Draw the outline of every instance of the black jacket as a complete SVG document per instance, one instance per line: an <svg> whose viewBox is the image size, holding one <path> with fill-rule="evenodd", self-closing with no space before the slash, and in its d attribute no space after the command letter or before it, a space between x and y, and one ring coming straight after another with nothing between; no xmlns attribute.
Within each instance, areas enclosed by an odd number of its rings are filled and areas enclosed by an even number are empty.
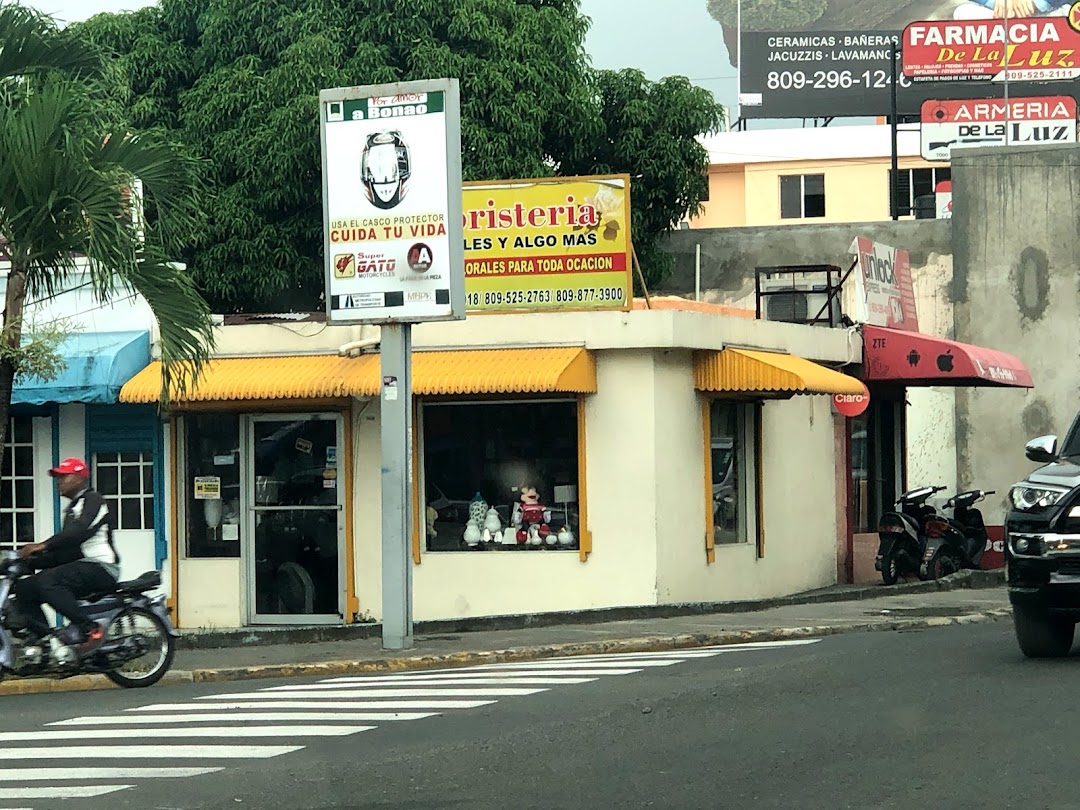
<svg viewBox="0 0 1080 810"><path fill-rule="evenodd" d="M83 559L106 564L119 564L119 557L113 541L113 516L102 496L94 490L87 488L72 498L65 511L61 530L46 540L42 560L49 566L58 565Z"/></svg>

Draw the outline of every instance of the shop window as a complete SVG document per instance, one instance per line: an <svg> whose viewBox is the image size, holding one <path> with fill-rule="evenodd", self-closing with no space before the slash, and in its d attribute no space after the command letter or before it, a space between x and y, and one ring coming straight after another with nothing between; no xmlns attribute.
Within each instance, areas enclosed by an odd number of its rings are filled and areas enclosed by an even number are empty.
<svg viewBox="0 0 1080 810"><path fill-rule="evenodd" d="M779 177L780 189L780 215L782 219L820 218L826 216L824 174L813 174L811 175L787 175Z"/></svg>
<svg viewBox="0 0 1080 810"><path fill-rule="evenodd" d="M422 533L428 551L532 551L576 549L579 541L578 464L578 405L576 401L535 401L510 403L425 403L422 408L421 433L421 491L425 493Z"/></svg>
<svg viewBox="0 0 1080 810"><path fill-rule="evenodd" d="M757 405L726 400L711 400L708 416L710 444L709 462L711 479L710 504L713 545L741 544L757 540L758 489L757 426Z"/></svg>
<svg viewBox="0 0 1080 810"><path fill-rule="evenodd" d="M151 530L155 529L154 520L153 462L152 454L143 452L125 453L95 453L93 460L93 481L96 489L105 499L113 515L116 530Z"/></svg>
<svg viewBox="0 0 1080 810"><path fill-rule="evenodd" d="M897 195L898 217L914 217L917 198L935 194L937 183L951 180L951 167L936 167L932 168L900 169L897 175ZM889 185L887 193L891 194L892 172L890 168L888 175Z"/></svg>
<svg viewBox="0 0 1080 810"><path fill-rule="evenodd" d="M240 437L240 417L236 414L192 414L183 418L185 473L181 479L186 521L187 557L240 557L240 470L239 459Z"/></svg>
<svg viewBox="0 0 1080 810"><path fill-rule="evenodd" d="M28 416L15 416L10 420L3 450L2 474L0 474L0 549L13 550L24 544L34 542L35 470L32 418Z"/></svg>

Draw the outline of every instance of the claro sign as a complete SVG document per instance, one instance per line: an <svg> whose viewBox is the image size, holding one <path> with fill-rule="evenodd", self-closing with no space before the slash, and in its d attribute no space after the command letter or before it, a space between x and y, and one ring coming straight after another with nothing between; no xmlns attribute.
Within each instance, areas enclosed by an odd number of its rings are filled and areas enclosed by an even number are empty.
<svg viewBox="0 0 1080 810"><path fill-rule="evenodd" d="M1013 20L993 19L912 22L905 28L902 41L902 72L915 81L1003 80L1040 82L1080 78L1080 2L1072 6L1067 16L1026 18Z"/></svg>

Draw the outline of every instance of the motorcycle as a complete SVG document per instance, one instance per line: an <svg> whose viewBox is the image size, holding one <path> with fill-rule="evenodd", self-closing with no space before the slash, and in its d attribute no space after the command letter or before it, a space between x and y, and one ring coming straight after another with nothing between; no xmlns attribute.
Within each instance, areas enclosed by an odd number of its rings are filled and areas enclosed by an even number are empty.
<svg viewBox="0 0 1080 810"><path fill-rule="evenodd" d="M987 543L987 534L982 512L973 506L994 491L974 490L956 494L943 505L954 512L951 518L936 516L928 520L926 527L927 538L920 567L920 574L922 579L939 579L963 569L978 569Z"/></svg>
<svg viewBox="0 0 1080 810"><path fill-rule="evenodd" d="M925 503L929 497L946 488L942 486L925 486L903 493L895 503L896 509L883 515L878 525L879 547L875 562L875 570L880 571L884 585L894 585L900 577L918 573L924 545L924 525L930 517L937 515L936 508Z"/></svg>
<svg viewBox="0 0 1080 810"><path fill-rule="evenodd" d="M0 559L0 680L7 674L28 677L42 676L62 679L79 674L100 673L122 688L148 687L158 682L169 669L174 658L178 633L173 626L164 596L149 596L145 593L160 586L162 577L158 571L150 571L133 580L119 583L107 592L93 594L80 602L91 618L105 630L105 637L101 644L81 655L75 648L64 643L64 628L59 628L40 640L32 639L12 592L16 579L33 572L33 558L20 559L15 552L6 552Z"/></svg>

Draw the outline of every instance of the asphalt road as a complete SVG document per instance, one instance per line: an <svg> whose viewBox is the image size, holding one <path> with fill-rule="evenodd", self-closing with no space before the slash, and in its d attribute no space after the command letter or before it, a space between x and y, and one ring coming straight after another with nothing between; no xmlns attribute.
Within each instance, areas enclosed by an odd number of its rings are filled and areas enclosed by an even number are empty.
<svg viewBox="0 0 1080 810"><path fill-rule="evenodd" d="M147 690L5 697L0 702L0 808L115 810L195 810L245 807L267 810L586 808L924 808L1076 808L1078 791L1070 778L1075 757L1080 654L1064 661L1028 661L1020 656L1008 622L911 632L850 634L792 646L641 656L571 659L355 680L315 679L151 688ZM78 799L34 795L34 790L72 792Z"/></svg>

